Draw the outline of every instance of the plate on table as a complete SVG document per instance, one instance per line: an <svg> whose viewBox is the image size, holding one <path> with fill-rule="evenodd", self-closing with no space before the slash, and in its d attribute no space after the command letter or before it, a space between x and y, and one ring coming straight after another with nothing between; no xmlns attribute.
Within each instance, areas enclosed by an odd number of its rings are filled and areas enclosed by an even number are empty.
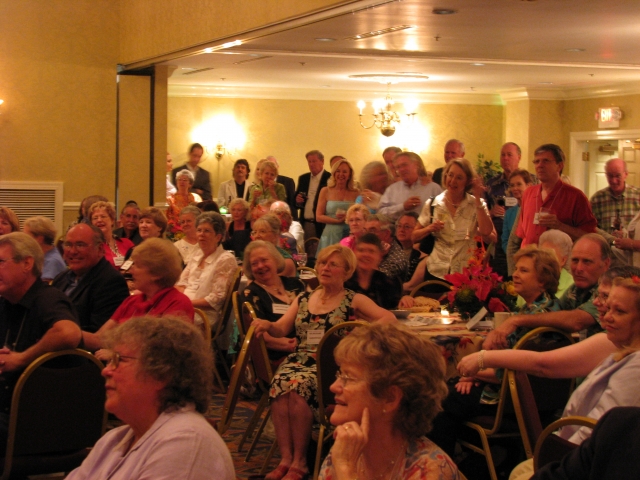
<svg viewBox="0 0 640 480"><path fill-rule="evenodd" d="M394 314L397 317L395 318L402 319L407 318L411 312L408 310L390 310L390 312Z"/></svg>

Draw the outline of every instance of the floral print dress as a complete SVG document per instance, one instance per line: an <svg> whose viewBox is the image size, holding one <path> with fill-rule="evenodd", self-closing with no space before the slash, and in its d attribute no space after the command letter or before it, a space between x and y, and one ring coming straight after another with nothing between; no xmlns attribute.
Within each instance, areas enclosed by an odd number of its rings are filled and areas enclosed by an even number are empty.
<svg viewBox="0 0 640 480"><path fill-rule="evenodd" d="M318 413L316 353L317 344L308 344L307 339L307 332L311 330L324 329L325 333L332 326L355 319L351 305L355 292L346 288L344 298L336 309L328 313L316 315L309 311L308 304L312 292L303 293L299 298L298 313L294 323L298 347L296 352L289 354L274 374L270 390L270 398L273 399L293 391L305 399L313 412L316 419L318 419Z"/></svg>

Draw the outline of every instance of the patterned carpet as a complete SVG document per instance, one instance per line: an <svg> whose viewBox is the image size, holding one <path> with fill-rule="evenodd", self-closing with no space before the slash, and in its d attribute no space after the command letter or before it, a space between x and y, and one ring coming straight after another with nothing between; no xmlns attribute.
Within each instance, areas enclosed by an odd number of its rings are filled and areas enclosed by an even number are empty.
<svg viewBox="0 0 640 480"><path fill-rule="evenodd" d="M250 445L250 442L246 442L242 452L238 452L238 445L257 406L257 400L248 400L240 399L235 409L232 422L229 428L223 436L223 438L231 453L236 473L237 479L246 479L251 475L259 475L263 463L273 442L273 437L268 438L264 433L252 456L248 462L245 461L245 456ZM220 413L226 396L222 394L214 394L212 402L212 406L210 418L217 421L220 417ZM277 465L278 459L278 454L276 449L276 453L272 459L268 471L272 470Z"/></svg>

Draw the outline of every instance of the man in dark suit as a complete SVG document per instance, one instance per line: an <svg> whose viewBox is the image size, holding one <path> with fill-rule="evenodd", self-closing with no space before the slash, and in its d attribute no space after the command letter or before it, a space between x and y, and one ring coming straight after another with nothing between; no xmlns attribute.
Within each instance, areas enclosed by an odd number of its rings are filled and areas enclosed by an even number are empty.
<svg viewBox="0 0 640 480"><path fill-rule="evenodd" d="M460 141L456 139L450 139L445 145L444 153L445 165L449 163L453 159L460 158L464 158L465 152L465 148L464 144ZM443 174L444 167L440 167L435 170L432 179L436 184L440 185L444 188L442 176Z"/></svg>
<svg viewBox="0 0 640 480"><path fill-rule="evenodd" d="M286 202L290 207L293 220L298 221L298 215L295 198L296 194L295 184L293 179L289 177L282 175L278 175L275 182L282 184L285 188L287 199L286 197ZM269 156L265 159L274 163L279 170L280 168L279 164L276 158L272 156Z"/></svg>
<svg viewBox="0 0 640 480"><path fill-rule="evenodd" d="M296 207L300 209L300 214L299 218L304 230L304 234L305 240L312 237L320 237L325 224L316 222L315 217L316 210L319 194L321 189L326 186L331 174L324 169L324 156L319 150L312 150L305 155L307 160L310 172L300 176L298 182L298 186L295 197Z"/></svg>
<svg viewBox="0 0 640 480"><path fill-rule="evenodd" d="M195 180L190 190L193 193L200 195L203 201L212 200L212 190L209 172L198 166L204 151L202 145L198 143L193 143L189 149L189 159L187 163L172 170L172 183L176 185L176 173L184 169L189 169L194 176Z"/></svg>
<svg viewBox="0 0 640 480"><path fill-rule="evenodd" d="M67 233L64 245L64 257L69 266L69 270L61 273L53 280L52 285L63 292L69 297L77 311L80 328L84 331L95 333L111 316L117 308L129 295L128 287L124 278L104 257L102 232L95 227L84 224L78 224L70 229Z"/></svg>
<svg viewBox="0 0 640 480"><path fill-rule="evenodd" d="M136 246L142 242L142 238L139 233L138 226L140 214L140 209L136 202L130 199L126 204L122 210L120 216L120 220L122 227L114 229L113 233L120 238L126 238L132 241Z"/></svg>

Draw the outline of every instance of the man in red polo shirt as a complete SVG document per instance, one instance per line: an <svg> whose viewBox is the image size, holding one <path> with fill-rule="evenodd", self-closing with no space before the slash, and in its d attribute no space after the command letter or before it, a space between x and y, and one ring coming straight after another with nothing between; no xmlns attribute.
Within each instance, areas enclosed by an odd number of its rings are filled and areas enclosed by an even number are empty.
<svg viewBox="0 0 640 480"><path fill-rule="evenodd" d="M541 234L548 229L557 229L569 234L574 241L586 233L592 233L596 231L597 221L592 212L589 201L582 191L562 181L561 176L565 161L565 155L559 146L552 144L545 144L536 149L534 163L535 168L540 184L528 188L523 195L519 222L516 233L517 237L522 240L521 247L531 244L537 244Z"/></svg>

